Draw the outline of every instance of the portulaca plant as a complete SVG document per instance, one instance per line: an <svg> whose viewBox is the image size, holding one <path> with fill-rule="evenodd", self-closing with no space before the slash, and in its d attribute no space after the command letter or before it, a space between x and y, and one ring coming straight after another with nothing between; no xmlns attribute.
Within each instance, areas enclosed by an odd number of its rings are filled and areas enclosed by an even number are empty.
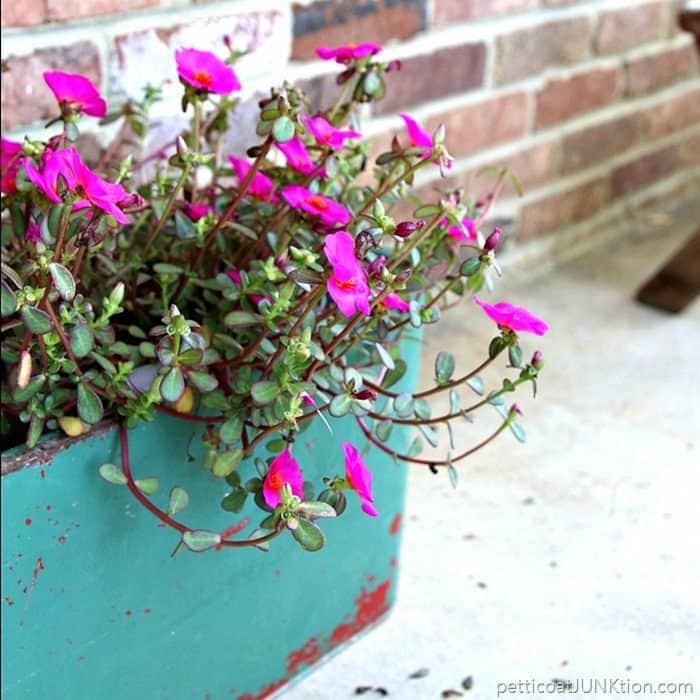
<svg viewBox="0 0 700 700"><path fill-rule="evenodd" d="M33 448L46 430L80 437L105 418L119 423L122 463L101 466L102 478L128 487L141 504L180 535L180 543L192 550L250 546L267 548L270 540L288 531L305 549L318 550L325 542L317 520L343 514L347 492L354 492L364 513L375 517L382 504L374 502L371 474L360 451L367 447L456 479L456 465L508 428L522 438L516 403L507 408L505 396L524 384L535 386L543 362L539 350L525 363L519 334L544 335L548 326L526 310L504 301L489 304L476 294L491 288L501 231L484 231L493 204L509 172L499 169L492 194L475 202L461 191L447 191L430 203L417 203L409 190L419 169L451 168L443 128L430 135L408 114L401 114L406 129L370 164L355 107L384 96L384 73L401 68L399 62L382 63L376 44L318 49L319 58L339 62L341 93L334 105L314 113L301 89L286 83L259 102L258 141L243 155L222 152L222 136L236 124L235 52L224 61L209 52L183 48L174 55L182 87L182 109L191 116L191 127L158 152L143 153L151 106L159 99L159 87L147 87L142 99L111 113L95 86L83 76L53 71L43 76L56 97L62 132L47 140L2 141L2 429L4 442ZM184 489L173 485L165 508L155 503L156 480L133 475L129 459L129 429L160 412L205 425L206 470L232 487L220 507L237 514L251 498L263 512L259 527L246 538L236 538L240 525L216 533L173 518L189 501ZM406 331L432 333L442 310L464 296L495 325L495 336L485 343L484 361L466 375L456 376L453 355L441 351L435 359L435 385L413 394L391 390L407 370L399 340ZM295 437L316 419L333 429L333 420L356 420L367 444L343 443L334 461L345 466L316 484L306 483L294 452ZM86 164L77 146L79 123L88 116L120 123L117 135L98 163ZM469 450L457 453L450 426L491 405L503 414L499 427ZM405 453L397 453L386 442L395 425L410 426L420 433ZM508 358L501 386L487 392L478 376L485 367ZM438 425L450 429L442 457L420 457L422 440L438 448ZM236 467L253 457L260 475L242 484ZM427 399L442 392L449 398L449 411L433 416ZM415 201L412 218L396 220L396 206ZM459 389L469 386L480 396L463 406Z"/></svg>

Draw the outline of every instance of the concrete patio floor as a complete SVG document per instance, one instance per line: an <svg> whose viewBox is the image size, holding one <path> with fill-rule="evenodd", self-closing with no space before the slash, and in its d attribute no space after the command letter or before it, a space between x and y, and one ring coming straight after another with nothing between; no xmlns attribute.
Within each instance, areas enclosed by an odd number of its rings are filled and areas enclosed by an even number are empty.
<svg viewBox="0 0 700 700"><path fill-rule="evenodd" d="M680 316L671 316L633 302L634 292L700 222L700 200L668 211L639 215L637 231L562 266L546 278L508 282L508 275L491 299L504 299L526 306L549 322L552 330L544 339L522 336L526 357L541 347L546 363L536 400L527 389L517 394L529 440L523 446L508 433L460 466L459 486L453 490L446 475L416 468L410 473L397 604L386 621L281 696L290 700L331 700L354 697L357 686L380 687L399 700L457 697L444 693L451 688L469 699L492 700L499 696L499 683L584 679L692 683L700 696L700 402L698 398L698 359L700 355L700 303L695 303ZM486 320L467 303L444 317L441 336L424 347L423 386L430 386L434 354L445 347L457 352L459 372L480 362L491 330ZM466 447L488 432L488 412L460 428L459 443ZM564 697L604 697L604 692L584 693L585 684ZM532 690L499 697L550 697ZM472 688L464 691L462 681L471 675ZM444 399L436 400L434 409L445 409ZM419 678L408 677L421 669L428 673ZM381 697L375 690L364 698Z"/></svg>

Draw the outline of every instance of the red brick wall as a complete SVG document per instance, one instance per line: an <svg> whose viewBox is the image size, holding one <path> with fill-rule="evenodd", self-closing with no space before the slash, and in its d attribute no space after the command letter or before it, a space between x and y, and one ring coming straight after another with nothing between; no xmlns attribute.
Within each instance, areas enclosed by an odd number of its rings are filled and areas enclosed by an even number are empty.
<svg viewBox="0 0 700 700"><path fill-rule="evenodd" d="M700 81L697 54L691 37L678 31L675 20L677 0L305 0L297 4L289 0L26 0L2 3L2 128L17 137L26 128L37 129L54 111L53 101L40 77L43 70L55 68L89 74L116 105L119 96L132 92L141 78L172 69L172 50L181 44L205 48L227 33L237 47L249 51L239 70L248 85L264 86L288 74L307 88L313 100L327 102L335 91L334 68L314 60L316 45L374 40L384 45L387 57L402 59L403 71L389 75L389 96L365 119L365 129L377 142L400 128L394 112L405 109L432 128L443 121L448 127L448 147L457 160L447 184L474 187L474 172L485 164L504 163L514 167L526 190L525 199L505 203L505 210L517 217L517 237L524 242L550 235L616 207L655 197L660 189L686 186L700 180ZM430 193L436 183L423 180L418 184Z"/></svg>

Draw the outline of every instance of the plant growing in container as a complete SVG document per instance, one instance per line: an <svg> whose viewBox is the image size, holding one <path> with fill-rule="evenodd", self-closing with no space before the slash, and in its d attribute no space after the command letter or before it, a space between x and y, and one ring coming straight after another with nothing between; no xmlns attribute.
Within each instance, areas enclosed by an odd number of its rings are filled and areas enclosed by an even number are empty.
<svg viewBox="0 0 700 700"><path fill-rule="evenodd" d="M259 102L258 141L243 155L222 152L222 136L235 125L236 52L225 57L185 47L174 54L182 87L182 109L191 116L191 127L155 153L142 152L151 108L160 97L158 87L147 87L140 102L130 102L110 114L96 87L83 77L54 71L43 76L57 99L61 132L47 141L2 142L2 432L7 444L25 443L6 456L8 474L42 465L106 432L118 436L118 445L93 440L90 455L76 457L92 481L84 488L94 494L102 479L128 490L149 517L157 518L159 548L165 532L176 532L168 552L274 548L281 536L309 551L319 551L327 541L322 522L337 518L368 527L400 512L404 483L387 485L381 498L375 490L382 469L397 471L394 462L446 473L456 485L458 464L508 429L523 440L518 407L505 399L525 383L535 387L543 359L538 350L524 362L520 333L545 334L547 325L525 309L503 302L490 304L477 295L491 286L501 231L484 231L491 208L509 173L500 169L492 195L475 201L460 191L447 191L429 203L417 202L409 190L419 169L451 167L443 127L430 134L408 115L401 115L406 130L370 163L355 108L384 96L384 73L400 69L398 62L382 62L378 45L366 44L318 50L319 57L340 63L340 94L334 105L314 110L300 89L287 83ZM468 373L456 373L454 356L445 350L436 354L433 386L415 391L416 349L422 334L434 333L442 310L464 296L495 325L495 335L484 342L484 360ZM120 123L116 138L97 164L87 166L76 144L79 124L90 117ZM458 450L454 431L480 409L494 408L502 414L497 428ZM283 680L365 626L376 614L309 646ZM479 375L487 365L508 364L501 385L487 390ZM110 510L112 494L101 507L113 539L125 536ZM155 455L168 464L157 479L147 471ZM142 528L130 546L152 549ZM413 202L412 216L397 218L395 211ZM428 399L444 394L446 407L436 410ZM420 454L424 441L442 453ZM237 566L217 560L212 572ZM160 432L140 433L151 420ZM57 431L74 439L55 441ZM158 488L166 477L166 496Z"/></svg>

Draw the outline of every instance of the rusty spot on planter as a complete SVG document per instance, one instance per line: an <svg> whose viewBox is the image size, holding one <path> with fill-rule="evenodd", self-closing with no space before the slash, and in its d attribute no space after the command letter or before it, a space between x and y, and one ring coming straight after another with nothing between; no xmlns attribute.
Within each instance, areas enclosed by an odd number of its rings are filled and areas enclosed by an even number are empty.
<svg viewBox="0 0 700 700"><path fill-rule="evenodd" d="M392 520L389 531L391 535L397 535L401 527L402 515L401 513L397 513Z"/></svg>
<svg viewBox="0 0 700 700"><path fill-rule="evenodd" d="M290 653L287 658L287 664L286 669L288 673L292 675L296 674L301 666L305 665L310 665L318 661L322 654L321 649L316 638L312 637L301 647L297 650Z"/></svg>
<svg viewBox="0 0 700 700"><path fill-rule="evenodd" d="M375 590L367 591L363 588L359 596L356 600L356 611L354 617L348 622L340 624L333 630L329 642L330 649L337 646L353 637L366 626L377 620L380 616L388 610L388 604L387 597L391 583L390 578L382 583Z"/></svg>

